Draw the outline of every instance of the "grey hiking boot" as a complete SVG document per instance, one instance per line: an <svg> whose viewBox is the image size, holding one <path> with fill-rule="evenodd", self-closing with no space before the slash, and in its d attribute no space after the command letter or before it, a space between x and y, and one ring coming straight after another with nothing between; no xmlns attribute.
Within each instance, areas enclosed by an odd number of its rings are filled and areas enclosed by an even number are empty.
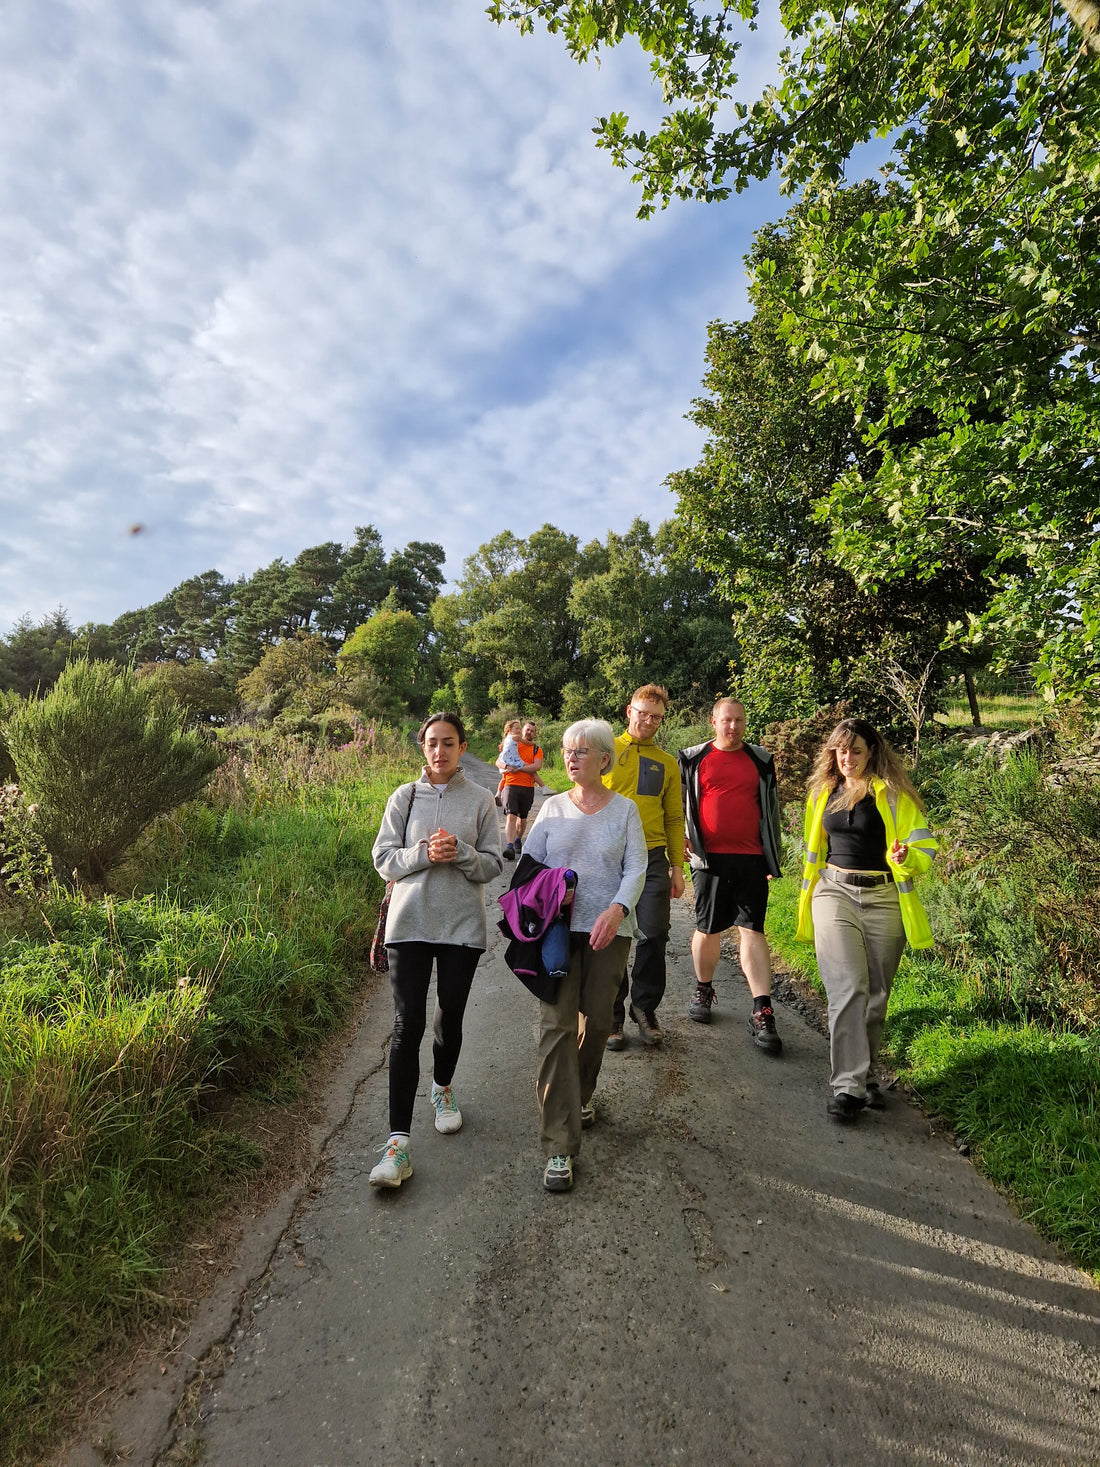
<svg viewBox="0 0 1100 1467"><path fill-rule="evenodd" d="M707 1024L711 1023L711 1009L717 1002L716 994L712 983L705 983L699 982L689 1003L688 1012L691 1019L697 1022Z"/></svg>
<svg viewBox="0 0 1100 1467"><path fill-rule="evenodd" d="M782 1052L782 1042L777 1033L772 1008L769 1006L753 1012L750 1018L749 1027L755 1045L766 1052L777 1055Z"/></svg>
<svg viewBox="0 0 1100 1467"><path fill-rule="evenodd" d="M855 1096L845 1092L837 1092L831 1096L827 1104L827 1115L836 1122L847 1123L854 1122L865 1107L864 1097Z"/></svg>

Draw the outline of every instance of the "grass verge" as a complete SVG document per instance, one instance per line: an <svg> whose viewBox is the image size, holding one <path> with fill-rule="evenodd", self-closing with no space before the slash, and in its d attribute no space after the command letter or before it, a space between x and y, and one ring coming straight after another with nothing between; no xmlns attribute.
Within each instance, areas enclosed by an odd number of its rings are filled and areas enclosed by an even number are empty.
<svg viewBox="0 0 1100 1467"><path fill-rule="evenodd" d="M68 1409L70 1388L89 1360L133 1325L173 1306L159 1291L183 1239L209 1217L261 1158L257 1148L219 1125L208 1102L226 1087L275 1099L290 1096L317 1045L346 1015L369 945L381 888L369 851L386 797L403 772L382 762L376 769L279 788L250 766L233 798L194 804L158 828L130 873L134 895L89 902L53 891L36 918L0 938L0 1464L24 1462L40 1453Z"/></svg>

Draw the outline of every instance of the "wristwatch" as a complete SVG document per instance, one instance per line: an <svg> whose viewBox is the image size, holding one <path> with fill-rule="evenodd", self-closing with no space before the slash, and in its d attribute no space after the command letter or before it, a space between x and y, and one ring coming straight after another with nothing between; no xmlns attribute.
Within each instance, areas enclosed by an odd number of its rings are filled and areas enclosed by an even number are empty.
<svg viewBox="0 0 1100 1467"><path fill-rule="evenodd" d="M612 905L618 905L622 911L624 919L629 915L629 908L621 902L612 902Z"/></svg>

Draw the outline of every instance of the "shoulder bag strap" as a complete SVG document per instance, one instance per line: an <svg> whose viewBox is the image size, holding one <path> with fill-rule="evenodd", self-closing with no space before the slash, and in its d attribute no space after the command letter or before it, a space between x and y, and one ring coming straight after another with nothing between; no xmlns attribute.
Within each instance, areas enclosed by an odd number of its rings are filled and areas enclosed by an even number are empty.
<svg viewBox="0 0 1100 1467"><path fill-rule="evenodd" d="M410 790L409 799L405 814L402 841L403 847L407 845L407 833L412 807L415 799L416 785L415 781L410 784L409 789Z"/></svg>

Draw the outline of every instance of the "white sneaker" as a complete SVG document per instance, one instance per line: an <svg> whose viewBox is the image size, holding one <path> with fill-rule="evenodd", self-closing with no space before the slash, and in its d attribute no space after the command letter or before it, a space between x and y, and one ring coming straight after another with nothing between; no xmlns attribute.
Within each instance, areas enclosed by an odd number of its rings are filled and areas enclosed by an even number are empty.
<svg viewBox="0 0 1100 1467"><path fill-rule="evenodd" d="M571 1189L573 1185L573 1157L566 1155L560 1155L549 1158L544 1169L544 1187L551 1191L565 1191Z"/></svg>
<svg viewBox="0 0 1100 1467"><path fill-rule="evenodd" d="M435 1129L442 1134L450 1134L458 1131L463 1123L462 1115L454 1098L452 1089L449 1085L441 1088L432 1083L431 1102L436 1114L435 1121Z"/></svg>
<svg viewBox="0 0 1100 1467"><path fill-rule="evenodd" d="M384 1154L382 1159L371 1171L369 1181L371 1186L395 1188L412 1176L413 1170L407 1140L392 1138L379 1149Z"/></svg>

